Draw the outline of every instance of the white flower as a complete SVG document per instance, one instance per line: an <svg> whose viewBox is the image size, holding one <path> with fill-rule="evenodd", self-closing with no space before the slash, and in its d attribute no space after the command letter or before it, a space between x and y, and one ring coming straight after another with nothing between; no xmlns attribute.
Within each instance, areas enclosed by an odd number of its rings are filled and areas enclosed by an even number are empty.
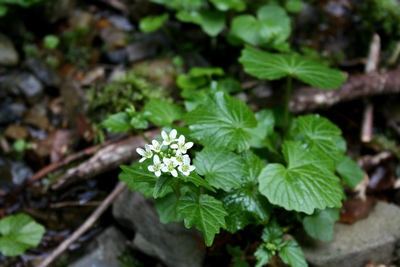
<svg viewBox="0 0 400 267"><path fill-rule="evenodd" d="M188 151L186 150L189 149L194 145L193 142L191 142L185 143L185 136L181 135L180 136L178 140L178 144L172 144L170 148L177 149L183 154L184 154Z"/></svg>
<svg viewBox="0 0 400 267"><path fill-rule="evenodd" d="M183 164L183 156L184 156L180 150L176 150L175 153L175 157L174 157L176 161L179 166Z"/></svg>
<svg viewBox="0 0 400 267"><path fill-rule="evenodd" d="M139 155L143 156L142 157L139 161L140 162L142 162L148 158L150 158L154 155L153 154L149 145L147 143L145 146L145 150L141 148L137 148L136 151Z"/></svg>
<svg viewBox="0 0 400 267"><path fill-rule="evenodd" d="M178 163L175 158L163 158L164 165L162 169L163 172L169 172L173 175L171 176L177 177L178 175L178 174L175 168L178 164Z"/></svg>
<svg viewBox="0 0 400 267"><path fill-rule="evenodd" d="M162 131L161 136L162 134L163 141L163 145L168 145L172 142L176 140L177 131L174 128L169 134L169 135L164 131Z"/></svg>
<svg viewBox="0 0 400 267"><path fill-rule="evenodd" d="M160 143L156 140L152 140L152 145L149 145L149 146L151 149L152 150L158 153L159 152L161 151L162 147Z"/></svg>
<svg viewBox="0 0 400 267"><path fill-rule="evenodd" d="M148 170L151 172L154 172L157 177L159 177L161 174L161 169L164 168L164 164L160 162L159 156L158 155L154 155L153 161L154 163L154 165L152 165L148 166Z"/></svg>
<svg viewBox="0 0 400 267"><path fill-rule="evenodd" d="M183 158L183 164L179 166L178 165L178 170L183 174L186 176L188 176L196 167L192 165L190 165L190 159L188 155L184 155Z"/></svg>

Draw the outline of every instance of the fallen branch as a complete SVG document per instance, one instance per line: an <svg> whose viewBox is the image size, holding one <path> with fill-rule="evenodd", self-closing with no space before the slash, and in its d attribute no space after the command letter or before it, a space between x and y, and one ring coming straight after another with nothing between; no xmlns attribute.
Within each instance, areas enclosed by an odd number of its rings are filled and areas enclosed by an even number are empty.
<svg viewBox="0 0 400 267"><path fill-rule="evenodd" d="M81 179L88 179L105 172L116 168L120 165L131 161L138 158L139 156L136 151L136 148L145 146L146 141L140 136L136 136L129 138L110 145L100 150L88 160L75 167L70 169L51 186L52 189L58 189L71 183ZM157 129L144 133L150 140L155 139L159 132L159 130Z"/></svg>
<svg viewBox="0 0 400 267"><path fill-rule="evenodd" d="M87 219L72 235L65 240L49 255L42 261L38 267L46 267L50 265L54 261L74 242L80 237L88 230L113 202L118 195L123 191L125 187L125 183L119 182L112 192L111 192L103 202Z"/></svg>
<svg viewBox="0 0 400 267"><path fill-rule="evenodd" d="M337 90L322 91L321 89L306 87L295 90L292 95L290 105L290 110L293 112L298 113L316 109L329 107L338 103L353 100L361 97L385 94L396 93L400 92L400 69L395 69L381 74L375 73L359 75L350 77L347 82L343 84L341 88Z"/></svg>

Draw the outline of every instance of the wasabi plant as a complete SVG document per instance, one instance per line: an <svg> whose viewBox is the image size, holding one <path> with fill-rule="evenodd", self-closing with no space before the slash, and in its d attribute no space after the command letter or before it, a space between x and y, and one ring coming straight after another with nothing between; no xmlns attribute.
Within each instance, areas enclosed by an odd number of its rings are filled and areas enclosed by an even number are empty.
<svg viewBox="0 0 400 267"><path fill-rule="evenodd" d="M268 264L274 256L279 256L284 263L297 267L308 266L298 242L288 236L292 227L300 224L310 237L326 241L332 240L334 223L338 218L345 187L355 187L365 175L353 160L345 155L346 145L339 128L328 119L316 114L295 117L288 111L293 79L326 90L339 88L346 79L343 73L290 51L288 40L291 33L289 13L301 10L301 1L284 1L284 7L274 4L257 7L256 15L242 14L233 17L227 37L234 44L244 45L239 61L245 72L257 78L269 80L286 79L285 99L282 112L275 109L260 109L255 112L245 103L230 95L241 90L240 83L232 77L226 77L223 69L216 67L194 67L184 74L178 75L176 83L181 90L182 101L173 103L167 100L151 99L144 104L143 108L130 109L109 117L103 124L111 131L134 130L143 136L147 142L144 148L137 148L137 153L142 157L134 164L121 166L122 171L119 177L133 191L140 191L144 196L153 198L162 223L183 221L186 228L195 227L203 233L205 244L211 246L216 235L223 231L234 234L240 231L250 231L259 233L259 238L246 240L248 245L256 242L260 244L255 252L258 267ZM187 14L196 14L189 22L199 24L207 35L214 37L222 31L220 17L222 13L225 28L225 11L238 12L246 11L247 6L245 1L174 1L153 0L177 12L175 17L184 22ZM149 32L157 29L169 18L165 15L159 18L148 18L142 21L142 29ZM152 124L162 128L160 137L148 141L142 131ZM246 251L241 251L244 247L227 247L235 262ZM215 13L213 24L204 19L211 12ZM264 51L258 48L287 53L275 53Z"/></svg>

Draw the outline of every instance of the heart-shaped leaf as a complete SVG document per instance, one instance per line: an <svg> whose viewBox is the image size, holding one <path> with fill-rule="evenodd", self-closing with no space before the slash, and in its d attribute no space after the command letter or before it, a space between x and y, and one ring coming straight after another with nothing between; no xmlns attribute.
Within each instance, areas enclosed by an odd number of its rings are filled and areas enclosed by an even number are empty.
<svg viewBox="0 0 400 267"><path fill-rule="evenodd" d="M224 218L227 214L223 207L221 202L217 200L213 197L205 194L199 196L192 193L188 193L179 199L179 202L177 207L177 211L183 214L185 226L189 228L195 225L197 229L204 233L205 242L207 246L211 246L213 242L215 234L219 233L221 227L226 228L225 220Z"/></svg>
<svg viewBox="0 0 400 267"><path fill-rule="evenodd" d="M41 225L37 223L29 216L25 214L19 214L17 215L11 215L4 218L0 220L0 252L6 256L14 256L23 254L25 250L31 247L35 247L39 244L42 237L46 229Z"/></svg>
<svg viewBox="0 0 400 267"><path fill-rule="evenodd" d="M214 187L224 189L222 190L228 191L232 188L239 188L242 183L242 179L244 175L244 162L240 157L229 151L224 149L218 149L211 147L205 147L202 151L196 154L194 161L194 165L196 166L196 170L200 175L204 176L207 182Z"/></svg>
<svg viewBox="0 0 400 267"><path fill-rule="evenodd" d="M222 147L233 150L242 151L249 148L251 139L251 134L248 133L248 129L256 127L257 123L253 113L246 104L222 92L218 92L204 103L198 106L193 110L184 116L184 120L189 126L192 132L192 137L198 139L203 145L221 148Z"/></svg>
<svg viewBox="0 0 400 267"><path fill-rule="evenodd" d="M315 209L324 209L327 207L340 207L343 194L339 179L334 174L334 165L333 161L317 150L307 150L300 141L286 141L283 145L283 153L288 166L286 167L280 164L269 164L264 168L259 177L259 187L262 194L266 196L271 203L283 207L287 210L293 210L309 214L313 213Z"/></svg>

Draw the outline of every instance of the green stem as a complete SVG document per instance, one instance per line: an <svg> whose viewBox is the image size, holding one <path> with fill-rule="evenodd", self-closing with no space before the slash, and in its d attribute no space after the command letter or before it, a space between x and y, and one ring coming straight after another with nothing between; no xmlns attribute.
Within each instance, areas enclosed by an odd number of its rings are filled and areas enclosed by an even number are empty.
<svg viewBox="0 0 400 267"><path fill-rule="evenodd" d="M287 82L285 98L284 115L284 121L283 125L284 135L287 133L289 125L289 109L290 99L292 87L292 78L291 76L287 76Z"/></svg>
<svg viewBox="0 0 400 267"><path fill-rule="evenodd" d="M149 144L151 144L151 140L146 136L145 135L143 131L141 130L137 130L138 134Z"/></svg>
<svg viewBox="0 0 400 267"><path fill-rule="evenodd" d="M173 181L172 188L174 193L178 200L180 198L181 194L179 186L179 182L178 179L171 178L173 179Z"/></svg>

